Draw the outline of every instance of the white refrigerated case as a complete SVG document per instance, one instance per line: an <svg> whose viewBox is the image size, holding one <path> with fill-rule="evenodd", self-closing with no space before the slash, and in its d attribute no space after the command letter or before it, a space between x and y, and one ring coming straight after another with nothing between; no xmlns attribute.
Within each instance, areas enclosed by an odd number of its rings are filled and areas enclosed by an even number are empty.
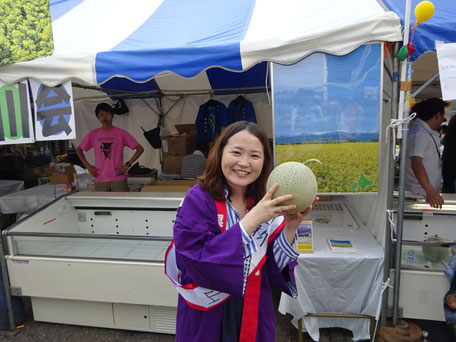
<svg viewBox="0 0 456 342"><path fill-rule="evenodd" d="M399 307L403 309L403 317L406 318L445 321L443 306L443 297L448 290L450 284L444 272L452 255L449 250L447 259L437 263L431 263L423 256L421 243L430 237L437 235L451 244L456 241L456 194L441 194L446 202L441 209L436 209L429 206L422 197L406 199L404 203L403 238L399 299ZM393 296L391 289L389 300L391 305ZM391 278L394 279L392 269ZM396 216L393 221L396 222Z"/></svg>
<svg viewBox="0 0 456 342"><path fill-rule="evenodd" d="M172 239L172 229L177 209L185 194L181 193L110 193L82 192L63 197L3 232L7 242L7 262L12 294L31 297L34 319L40 321L167 333L174 334L177 302L177 292L164 274L164 255Z"/></svg>

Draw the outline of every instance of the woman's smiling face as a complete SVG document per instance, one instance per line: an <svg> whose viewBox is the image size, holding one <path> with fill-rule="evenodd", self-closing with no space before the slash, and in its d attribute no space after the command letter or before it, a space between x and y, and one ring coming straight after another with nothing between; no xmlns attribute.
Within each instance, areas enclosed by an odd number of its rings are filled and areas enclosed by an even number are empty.
<svg viewBox="0 0 456 342"><path fill-rule="evenodd" d="M223 150L221 164L221 169L229 187L234 190L245 190L249 184L253 183L260 175L264 164L264 149L260 140L246 130L242 130L229 138Z"/></svg>

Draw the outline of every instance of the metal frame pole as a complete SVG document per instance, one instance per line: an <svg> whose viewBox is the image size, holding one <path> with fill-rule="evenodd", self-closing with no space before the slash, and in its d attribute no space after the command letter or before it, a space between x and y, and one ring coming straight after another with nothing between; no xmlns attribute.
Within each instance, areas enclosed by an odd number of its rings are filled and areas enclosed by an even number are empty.
<svg viewBox="0 0 456 342"><path fill-rule="evenodd" d="M3 285L5 293L5 300L6 304L9 323L9 330L14 332L15 328L15 323L13 310L10 290L9 279L5 257L4 249L3 244L3 234L0 233L0 262Z"/></svg>
<svg viewBox="0 0 456 342"><path fill-rule="evenodd" d="M408 123L403 123L399 126L398 133L398 138L402 138L400 146L401 158L400 163L399 186L398 204L397 225L397 236L395 252L395 268L394 277L393 300L393 326L397 325L398 317L398 309L400 286L401 260L402 242L403 229L404 191L405 168L406 160L406 149L407 141ZM400 92L398 118L403 119L404 115L408 115L408 107L410 92L402 88ZM404 27L404 37L403 44L407 46L409 39L411 3L411 0L406 0ZM405 83L406 78L411 81L411 69L409 69L408 59L401 62L401 85Z"/></svg>
<svg viewBox="0 0 456 342"><path fill-rule="evenodd" d="M393 210L393 205L394 177L395 171L394 151L396 142L393 139L392 133L389 137L389 147L388 159L389 163L388 172L387 199L387 210ZM390 276L392 242L390 238L391 234L391 226L388 211L387 214L385 236L385 246L384 269L383 282L386 282ZM397 119L398 101L398 97L399 65L397 58L393 58L392 86L391 107L391 119ZM388 292L386 292L382 299L382 308L381 325L385 326L387 318L388 298ZM392 52L392 56L396 56L399 50L399 43L394 43Z"/></svg>
<svg viewBox="0 0 456 342"><path fill-rule="evenodd" d="M423 90L430 84L439 76L439 72L438 72L434 75L420 87L411 95L412 97L413 98L414 98Z"/></svg>
<svg viewBox="0 0 456 342"><path fill-rule="evenodd" d="M400 147L401 155L400 167L399 184L398 210L397 215L397 236L395 252L395 267L394 278L393 301L393 326L397 325L398 317L398 308L400 284L401 262L402 240L403 234L404 188L405 170L406 154L407 134L408 128L408 124L402 124L402 131L403 135Z"/></svg>

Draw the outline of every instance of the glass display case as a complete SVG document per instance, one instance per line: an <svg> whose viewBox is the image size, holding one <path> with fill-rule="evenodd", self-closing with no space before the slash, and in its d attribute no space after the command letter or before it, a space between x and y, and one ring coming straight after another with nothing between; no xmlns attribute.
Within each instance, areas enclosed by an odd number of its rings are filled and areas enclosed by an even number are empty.
<svg viewBox="0 0 456 342"><path fill-rule="evenodd" d="M403 311L402 316L406 318L445 321L442 304L444 296L449 288L449 281L444 273L454 252L453 246L456 239L455 223L456 219L456 194L442 194L445 203L440 209L432 208L422 196L408 194L404 204L403 237L401 256L401 266L399 304ZM431 253L423 251L430 248L434 249ZM393 296L391 291L389 297L391 305ZM437 258L432 257L437 253L442 255ZM392 220L396 222L395 212ZM393 274L390 279L394 279Z"/></svg>

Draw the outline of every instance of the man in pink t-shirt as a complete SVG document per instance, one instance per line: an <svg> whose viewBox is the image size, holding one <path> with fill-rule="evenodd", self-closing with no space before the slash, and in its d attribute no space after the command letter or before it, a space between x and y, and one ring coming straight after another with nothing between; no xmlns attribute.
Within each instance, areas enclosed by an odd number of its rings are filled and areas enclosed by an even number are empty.
<svg viewBox="0 0 456 342"><path fill-rule="evenodd" d="M106 103L99 103L95 110L96 115L102 126L89 132L81 142L77 148L76 153L86 168L94 178L95 186L95 191L128 191L127 178L126 172L133 162L134 163L143 152L144 148L137 142L137 140L126 131L112 125L113 117L113 111L111 106ZM87 160L83 152L91 149L94 148L95 158L95 166L92 166ZM124 164L123 151L125 146L136 150L135 154Z"/></svg>

